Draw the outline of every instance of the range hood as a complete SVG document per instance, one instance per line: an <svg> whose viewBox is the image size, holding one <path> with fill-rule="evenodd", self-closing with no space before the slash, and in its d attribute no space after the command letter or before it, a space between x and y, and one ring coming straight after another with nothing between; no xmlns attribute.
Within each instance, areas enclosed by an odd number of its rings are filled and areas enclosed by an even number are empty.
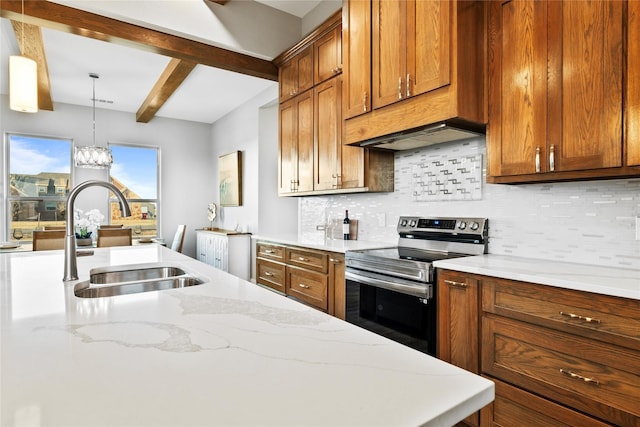
<svg viewBox="0 0 640 427"><path fill-rule="evenodd" d="M486 131L484 126L455 120L447 120L424 126L394 133L359 142L353 145L364 147L372 147L393 150L408 150L437 144L446 142L463 140L473 138L484 135Z"/></svg>

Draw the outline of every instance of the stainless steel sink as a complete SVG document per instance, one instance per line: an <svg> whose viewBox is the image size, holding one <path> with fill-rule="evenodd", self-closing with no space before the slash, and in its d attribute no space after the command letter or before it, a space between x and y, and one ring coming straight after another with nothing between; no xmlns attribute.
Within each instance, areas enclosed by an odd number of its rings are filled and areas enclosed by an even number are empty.
<svg viewBox="0 0 640 427"><path fill-rule="evenodd" d="M74 294L81 298L94 298L107 297L137 293L188 287L204 283L205 281L179 267L161 263L143 264L119 266L91 269L89 280L78 283L74 288Z"/></svg>
<svg viewBox="0 0 640 427"><path fill-rule="evenodd" d="M91 270L89 282L92 284L108 284L142 280L166 278L180 276L187 273L182 269L174 266L143 266L127 270L108 268L95 269Z"/></svg>

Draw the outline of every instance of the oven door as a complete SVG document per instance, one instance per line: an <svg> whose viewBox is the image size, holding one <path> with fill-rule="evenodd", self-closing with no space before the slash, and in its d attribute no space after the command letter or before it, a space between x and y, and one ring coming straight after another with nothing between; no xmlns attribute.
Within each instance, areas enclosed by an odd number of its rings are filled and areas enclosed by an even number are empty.
<svg viewBox="0 0 640 427"><path fill-rule="evenodd" d="M346 321L410 347L433 356L436 356L436 302L433 296L433 284L417 283L373 273L369 273L347 268L346 277Z"/></svg>

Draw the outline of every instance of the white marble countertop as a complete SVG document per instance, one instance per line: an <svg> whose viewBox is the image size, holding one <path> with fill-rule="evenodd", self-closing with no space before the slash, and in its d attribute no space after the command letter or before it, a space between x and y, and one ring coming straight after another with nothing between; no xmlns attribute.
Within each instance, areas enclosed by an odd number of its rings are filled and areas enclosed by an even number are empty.
<svg viewBox="0 0 640 427"><path fill-rule="evenodd" d="M350 240L326 239L314 236L308 236L291 234L293 235L270 236L266 235L254 235L253 239L266 241L283 244L303 247L339 253L345 253L349 251L380 248L397 246L397 242L389 243L374 242L359 240Z"/></svg>
<svg viewBox="0 0 640 427"><path fill-rule="evenodd" d="M172 262L208 281L204 284L187 288L95 299L75 298L73 284L63 284L63 251L21 252L0 254L0 312L1 330L0 425L79 426L189 426L238 425L415 426L420 425L449 426L492 401L495 390L492 382L298 303L158 245L97 248L93 256L78 257L79 279L86 280L92 267L153 262Z"/></svg>
<svg viewBox="0 0 640 427"><path fill-rule="evenodd" d="M601 294L635 299L640 300L640 270L614 268L565 262L487 254L478 256L449 259L434 262L434 267L476 274L534 283Z"/></svg>

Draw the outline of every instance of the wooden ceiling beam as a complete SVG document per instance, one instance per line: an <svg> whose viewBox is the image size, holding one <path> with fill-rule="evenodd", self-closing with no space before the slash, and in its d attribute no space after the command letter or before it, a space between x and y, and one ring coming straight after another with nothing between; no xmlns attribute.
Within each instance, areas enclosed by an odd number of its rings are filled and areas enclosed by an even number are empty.
<svg viewBox="0 0 640 427"><path fill-rule="evenodd" d="M132 47L170 57L275 81L279 78L276 65L269 61L154 30L51 2L39 0L24 0L24 21L31 24ZM22 0L1 0L0 5L0 16L15 20L21 20Z"/></svg>
<svg viewBox="0 0 640 427"><path fill-rule="evenodd" d="M53 102L51 96L51 88L47 62L42 35L41 28L34 25L11 20L12 26L22 55L35 61L37 65L38 95L38 106L40 110L54 111Z"/></svg>
<svg viewBox="0 0 640 427"><path fill-rule="evenodd" d="M196 63L173 58L165 69L139 109L136 114L136 122L148 123L174 92L188 76L192 70L196 67Z"/></svg>

